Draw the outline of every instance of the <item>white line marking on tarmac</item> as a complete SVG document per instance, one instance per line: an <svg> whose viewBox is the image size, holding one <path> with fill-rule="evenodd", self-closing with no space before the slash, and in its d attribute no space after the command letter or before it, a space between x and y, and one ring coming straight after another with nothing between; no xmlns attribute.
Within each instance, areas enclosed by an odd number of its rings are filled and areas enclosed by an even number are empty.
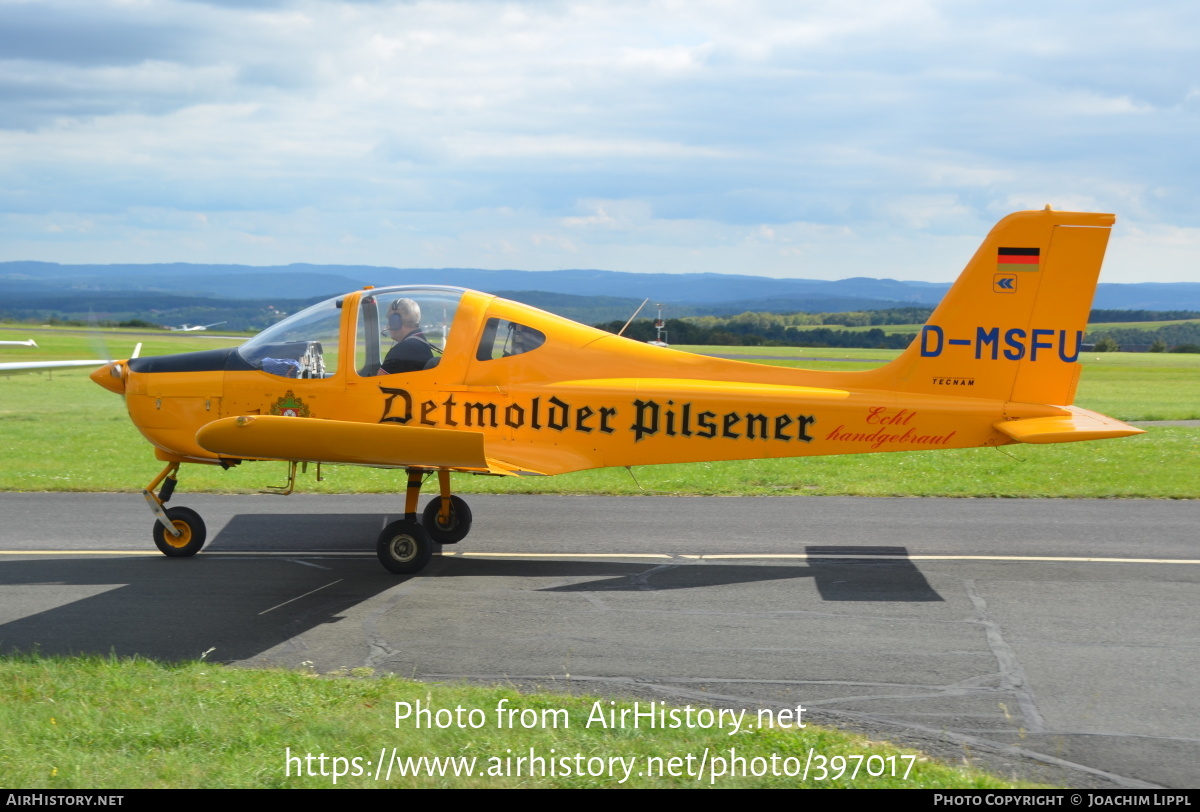
<svg viewBox="0 0 1200 812"><path fill-rule="evenodd" d="M113 556L135 556L166 557L158 551L130 550L0 550L0 555L28 556L55 555L82 556L94 555ZM313 558L344 557L374 557L374 553L360 552L321 552L299 551L282 552L270 551L257 552L241 551L203 553L200 557L209 558L228 556L277 557L294 558L298 557Z"/></svg>
<svg viewBox="0 0 1200 812"><path fill-rule="evenodd" d="M622 558L651 559L669 559L673 557L666 554L621 553L605 554L579 553L509 553L475 552L462 553L455 551L442 551L443 556L469 557L535 558Z"/></svg>
<svg viewBox="0 0 1200 812"><path fill-rule="evenodd" d="M936 561L1001 561L1046 562L1113 563L1149 563L1200 564L1200 560L1184 559L1120 558L1064 556L1011 556L989 555L919 555L807 554L718 554L696 555L680 554L683 558L706 559L822 559Z"/></svg>
<svg viewBox="0 0 1200 812"><path fill-rule="evenodd" d="M288 558L289 563L293 563L305 566L328 571L331 568L326 567L306 561L300 560L297 558Z"/></svg>
<svg viewBox="0 0 1200 812"><path fill-rule="evenodd" d="M441 555L464 557L545 558L678 558L696 560L790 560L794 561L831 559L838 560L958 561L994 561L1104 563L1200 564L1200 559L1141 559L1081 557L1013 556L931 555L873 555L851 554L785 554L781 553L763 554L678 554L674 556L665 554L605 554L583 553L507 553L473 552L465 553L445 551Z"/></svg>
<svg viewBox="0 0 1200 812"><path fill-rule="evenodd" d="M117 551L95 550L80 550L76 551L66 550L0 550L0 555L123 555L149 556L162 554L156 551Z"/></svg>
<svg viewBox="0 0 1200 812"><path fill-rule="evenodd" d="M338 579L338 580L312 590L287 601L285 601L257 614L260 616L264 615L276 609L298 600L340 582L345 579Z"/></svg>
<svg viewBox="0 0 1200 812"><path fill-rule="evenodd" d="M929 555L809 554L801 553L725 554L583 553L564 553L470 552L444 551L440 554L447 557L518 558L643 559L682 559L700 561L733 560L779 560L794 561L817 560L862 560L871 561L886 560L909 561L985 561L1143 564L1200 564L1200 559L1132 558L1049 556L956 555L949 554ZM216 551L199 554L206 559L226 557L309 559L344 558L375 558L375 553L330 551L321 552L285 551ZM0 550L0 555L25 556L93 556L130 556L163 557L158 551L89 550Z"/></svg>

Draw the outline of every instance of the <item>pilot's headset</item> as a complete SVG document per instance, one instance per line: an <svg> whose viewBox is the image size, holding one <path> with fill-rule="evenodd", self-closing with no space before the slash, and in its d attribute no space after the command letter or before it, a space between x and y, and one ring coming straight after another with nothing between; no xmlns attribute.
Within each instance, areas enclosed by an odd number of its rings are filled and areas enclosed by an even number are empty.
<svg viewBox="0 0 1200 812"><path fill-rule="evenodd" d="M419 330L421 315L420 309L416 302L409 300L401 299L397 299L389 306L389 310L387 320L388 329L381 331L381 336L388 337L390 332L402 329L403 325L403 318L400 309L396 309L399 304L404 303L404 309L411 310L416 322L414 329Z"/></svg>
<svg viewBox="0 0 1200 812"><path fill-rule="evenodd" d="M403 327L403 320L401 315L397 312L394 311L388 314L388 329L382 330L380 335L387 338L392 331L399 330Z"/></svg>

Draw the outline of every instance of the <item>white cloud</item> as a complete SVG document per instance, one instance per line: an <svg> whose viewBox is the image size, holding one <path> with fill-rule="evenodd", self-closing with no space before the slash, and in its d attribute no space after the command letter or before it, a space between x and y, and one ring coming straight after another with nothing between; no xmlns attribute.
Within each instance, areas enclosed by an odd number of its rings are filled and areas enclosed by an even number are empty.
<svg viewBox="0 0 1200 812"><path fill-rule="evenodd" d="M570 227L590 227L619 228L620 224L617 219L607 213L604 204L593 204L592 208L594 213L586 216L561 218L563 225Z"/></svg>
<svg viewBox="0 0 1200 812"><path fill-rule="evenodd" d="M179 230L211 261L472 265L518 258L523 267L588 266L629 270L696 269L833 277L870 274L897 245L975 243L998 216L1018 206L1115 210L1142 225L1138 251L1156 251L1158 278L1196 278L1184 244L1168 242L1199 219L1195 154L1198 12L1182 1L1135 8L1114 2L1010 3L994 8L939 0L894 0L863 8L830 2L378 2L91 2L6 3L0 43L0 259L115 261L180 260Z"/></svg>

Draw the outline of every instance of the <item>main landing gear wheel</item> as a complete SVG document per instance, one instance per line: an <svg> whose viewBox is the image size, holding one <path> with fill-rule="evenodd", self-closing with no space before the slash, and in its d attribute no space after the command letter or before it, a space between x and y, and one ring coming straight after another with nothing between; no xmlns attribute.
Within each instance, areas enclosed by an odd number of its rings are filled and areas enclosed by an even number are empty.
<svg viewBox="0 0 1200 812"><path fill-rule="evenodd" d="M377 555L382 565L391 572L398 574L415 574L424 568L430 559L433 549L430 536L417 521L397 520L387 525L380 534L377 543Z"/></svg>
<svg viewBox="0 0 1200 812"><path fill-rule="evenodd" d="M422 523L432 540L444 544L452 544L460 541L468 535L472 521L472 514L465 500L457 496L450 496L450 523L444 523L440 520L441 496L435 496L428 504L423 512Z"/></svg>
<svg viewBox="0 0 1200 812"><path fill-rule="evenodd" d="M166 516L180 533L178 537L171 535L160 522L156 521L153 528L153 537L156 545L161 552L170 557L191 557L200 551L206 541L206 526L198 513L186 507L173 507L165 510Z"/></svg>

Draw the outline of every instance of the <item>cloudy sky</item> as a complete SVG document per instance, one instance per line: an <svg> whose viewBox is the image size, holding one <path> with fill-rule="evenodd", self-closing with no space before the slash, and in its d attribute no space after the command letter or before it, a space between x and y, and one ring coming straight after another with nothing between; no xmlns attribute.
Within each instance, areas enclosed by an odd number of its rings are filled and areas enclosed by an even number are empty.
<svg viewBox="0 0 1200 812"><path fill-rule="evenodd" d="M1000 215L1042 205L1118 213L1104 281L1200 281L1200 5L1191 0L1133 3L1122 0L969 0L605 2L360 2L324 0L0 0L0 261L326 263L400 266L740 273L826 279L862 276L949 281Z"/></svg>

